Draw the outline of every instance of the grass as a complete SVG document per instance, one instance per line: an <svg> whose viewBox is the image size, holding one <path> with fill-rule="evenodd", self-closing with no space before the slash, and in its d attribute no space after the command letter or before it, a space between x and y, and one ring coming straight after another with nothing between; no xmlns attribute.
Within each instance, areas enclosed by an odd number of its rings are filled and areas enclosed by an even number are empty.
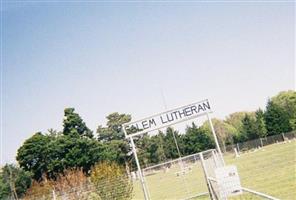
<svg viewBox="0 0 296 200"><path fill-rule="evenodd" d="M260 192L285 200L296 200L296 141L292 141L288 143L273 144L256 151L243 154L238 158L234 158L234 154L226 154L224 157L227 165L236 165L239 173L242 186ZM183 199L202 193L207 192L205 181L201 165L198 163L191 166L192 170L183 176L177 176L176 172L180 171L180 167L176 165L170 168L171 169L167 172L160 171L155 174L145 177L146 182L149 190L150 196L152 200L162 200L166 199L170 200L179 199ZM143 199L143 193L139 181L136 181L134 187L134 199ZM229 199L251 199L249 200L263 199L251 194L245 194ZM209 199L209 196L204 196L193 199Z"/></svg>

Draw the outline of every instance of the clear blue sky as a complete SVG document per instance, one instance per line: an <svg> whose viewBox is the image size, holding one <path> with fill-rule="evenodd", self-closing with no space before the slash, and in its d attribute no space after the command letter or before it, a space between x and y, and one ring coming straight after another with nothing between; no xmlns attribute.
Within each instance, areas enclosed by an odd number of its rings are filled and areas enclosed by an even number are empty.
<svg viewBox="0 0 296 200"><path fill-rule="evenodd" d="M32 3L14 3L10 1L3 4L2 13L3 26L2 33L3 78L2 83L3 116L2 127L3 140L1 146L2 162L13 162L18 147L28 138L38 131L45 131L50 128L62 130L63 111L65 107L74 107L91 129L95 130L98 124L104 124L106 115L115 111L132 114L133 118L141 118L165 110L161 93L163 89L167 107L171 108L207 98L211 101L214 111L213 116L221 118L235 111L251 111L265 106L267 99L282 90L295 89L295 13L293 3L145 3Z"/></svg>

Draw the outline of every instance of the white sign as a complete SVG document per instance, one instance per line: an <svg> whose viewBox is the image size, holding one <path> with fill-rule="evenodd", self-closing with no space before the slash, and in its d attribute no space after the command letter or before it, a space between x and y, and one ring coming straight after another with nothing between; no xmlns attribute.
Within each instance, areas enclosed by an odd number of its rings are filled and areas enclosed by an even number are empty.
<svg viewBox="0 0 296 200"><path fill-rule="evenodd" d="M185 106L161 113L144 119L131 122L124 124L123 123L123 128L127 138L129 135L129 137L153 131L162 128L167 127L180 122L192 119L197 117L208 113L211 112L211 108L208 100L204 100L199 102L190 104Z"/></svg>
<svg viewBox="0 0 296 200"><path fill-rule="evenodd" d="M233 165L222 167L215 169L215 172L217 183L219 194L219 199L223 200L230 196L232 196L242 194L242 190L240 180L236 166Z"/></svg>

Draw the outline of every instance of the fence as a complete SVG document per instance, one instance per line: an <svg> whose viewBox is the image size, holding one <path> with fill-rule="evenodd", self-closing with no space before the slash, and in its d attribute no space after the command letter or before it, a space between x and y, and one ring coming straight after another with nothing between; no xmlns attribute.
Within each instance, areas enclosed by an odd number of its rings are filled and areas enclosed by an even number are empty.
<svg viewBox="0 0 296 200"><path fill-rule="evenodd" d="M197 153L192 155L173 160L167 162L143 169L143 173L150 195L150 199L185 199L196 198L200 196L204 196L207 192L207 184L203 174L203 169L201 159L201 153ZM133 197L136 199L141 199L141 195ZM210 153L214 150L210 150L203 153Z"/></svg>
<svg viewBox="0 0 296 200"><path fill-rule="evenodd" d="M248 152L254 150L259 149L265 146L277 143L286 142L288 142L294 139L296 139L296 132L290 132L288 133L282 133L277 135L269 136L268 137L251 140L244 142L231 145L227 145L223 150L223 153L235 153L235 149L238 153L240 153Z"/></svg>
<svg viewBox="0 0 296 200"><path fill-rule="evenodd" d="M55 185L44 185L44 186L29 192L22 200L116 200L120 200L131 199L133 192L133 183L130 177L126 176L122 176L106 180L101 180L96 184L92 183L89 179L85 182L81 184L80 183L74 184L69 182L69 185L65 185L58 187ZM13 198L8 199L12 200Z"/></svg>
<svg viewBox="0 0 296 200"><path fill-rule="evenodd" d="M232 165L236 166L241 190L237 191L237 195L227 199L270 199L275 200L279 199L288 200L296 199L296 175L295 171L296 163L296 133L292 132L268 137L228 146L227 150L224 154L226 165ZM161 164L145 168L143 171L150 195L151 199L208 199L225 199L218 185L216 177L216 169L222 166L222 161L217 161L219 158L215 158L210 151L202 153L203 157L208 179L204 179L204 174L200 154L195 154ZM223 183L225 189L233 190L233 181L231 178L231 181ZM143 199L141 192L134 196L134 199ZM238 158L234 152L236 147L240 155ZM213 191L213 196L209 197L209 189ZM209 179L210 184L210 188L206 187Z"/></svg>
<svg viewBox="0 0 296 200"><path fill-rule="evenodd" d="M225 165L233 165L237 167L242 194L228 198L229 200L234 199L276 199L289 200L296 199L296 175L295 171L296 163L296 133L292 132L268 137L228 146L224 155ZM159 200L166 199L170 200L181 199L222 199L219 186L217 182L217 175L215 170L219 167L223 166L223 161L212 149L204 152L195 154L170 161L143 169L144 178L149 191L150 200ZM34 194L24 199L45 200L70 200L74 199L91 200L96 200L129 199L138 200L143 199L143 194L141 189L141 185L135 172L131 177L121 177L129 179L131 185L130 190L120 189L122 185L120 180L105 181L96 186L89 182L76 187L69 187L62 190L53 189L45 190ZM233 181L224 184L228 187L233 187ZM234 148L237 148L240 156L235 156ZM212 196L207 192L212 190Z"/></svg>

